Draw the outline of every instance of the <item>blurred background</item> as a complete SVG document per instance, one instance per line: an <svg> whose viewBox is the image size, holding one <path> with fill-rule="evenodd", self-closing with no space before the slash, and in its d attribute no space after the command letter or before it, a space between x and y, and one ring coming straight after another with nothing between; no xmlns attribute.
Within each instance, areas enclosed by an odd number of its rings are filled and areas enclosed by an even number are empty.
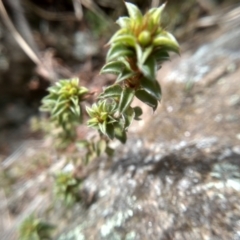
<svg viewBox="0 0 240 240"><path fill-rule="evenodd" d="M9 164L22 156L27 149L33 149L39 147L39 142L43 137L42 132L32 130L32 120L40 117L39 108L42 99L47 93L46 88L58 80L75 76L80 78L82 84L92 89L99 89L115 80L112 75L99 76L99 71L104 63L107 50L106 43L111 36L118 28L115 22L119 16L127 15L123 0L0 0L0 162ZM173 60L159 75L159 79L169 74L169 79L165 81L164 99L160 116L152 125L156 126L162 118L158 136L143 131L142 135L151 141L175 141L192 136L194 140L198 138L200 132L213 133L222 127L222 121L226 121L226 126L222 133L226 135L226 141L240 141L239 112L240 97L239 86L240 80L238 74L234 75L232 84L224 82L224 89L220 88L218 93L214 90L206 93L205 97L193 100L193 96L199 96L208 89L225 74L235 73L238 69L240 52L240 7L239 0L168 0L162 23L179 41L181 48L181 58L174 56ZM24 175L24 180L34 178L40 170L48 168L51 164L48 156L42 156L42 147L38 156L30 159L34 162L27 171L18 167L16 171L10 174L10 182L0 182L0 207L4 210L4 201L13 195L16 189L8 188L12 180L15 184ZM7 209L8 223L2 223L3 230L9 230L13 225L19 223L16 220L22 209L12 205ZM165 2L160 0L131 0L144 12L151 7L156 7ZM195 112L193 116L189 118L190 124L186 122L188 112ZM195 83L203 79L201 88L195 88ZM219 99L227 99L226 106L219 104ZM232 112L222 113L228 106L233 107ZM50 153L52 158L60 158L55 151ZM173 83L173 79L181 83L179 88ZM174 109L178 109L175 116L169 116ZM216 54L218 60L208 57ZM199 123L204 120L204 130ZM3 177L7 173L1 169ZM208 113L205 120L201 117ZM210 125L213 118L215 125ZM216 45L213 43L222 38Z"/></svg>

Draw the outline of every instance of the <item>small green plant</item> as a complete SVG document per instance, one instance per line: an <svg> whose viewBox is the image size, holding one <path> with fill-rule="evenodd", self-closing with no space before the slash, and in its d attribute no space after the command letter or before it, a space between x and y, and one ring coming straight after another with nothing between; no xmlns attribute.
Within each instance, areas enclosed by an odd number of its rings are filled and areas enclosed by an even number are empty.
<svg viewBox="0 0 240 240"><path fill-rule="evenodd" d="M67 145L71 141L75 140L76 134L75 128L78 124L82 122L82 108L80 104L84 99L89 90L83 86L79 86L79 78L74 78L69 80L61 80L53 86L48 89L49 93L42 101L41 111L48 112L50 113L50 120L55 126L55 127L59 129L58 136L62 141L63 144Z"/></svg>
<svg viewBox="0 0 240 240"><path fill-rule="evenodd" d="M161 99L161 88L159 83L156 79L156 74L162 63L170 59L169 52L179 53L179 46L173 35L165 30L161 25L161 18L165 5L150 9L144 16L134 4L125 2L130 17L121 17L116 21L120 28L112 37L108 43L109 49L106 59L106 63L101 70L101 73L111 73L117 76L114 84L105 88L99 95L91 107L86 106L86 114L84 114L84 109L81 104L90 96L93 96L92 92L79 84L79 80L75 78L68 80L61 80L48 89L49 93L43 100L42 111L50 112L50 121L60 129L58 137L62 139L66 146L70 142L75 142L77 145L86 149L85 163L105 152L110 155L113 151L108 145L110 140L117 139L123 143L127 141L127 131L133 120L140 120L142 113L142 109L138 106L131 106L135 97L150 107L155 111ZM56 176L56 185L55 189L58 196L68 204L78 201L78 193L81 183L74 179L72 173L62 173ZM80 140L76 139L76 126L80 123L86 123L90 127L97 130L99 137L96 141ZM87 113L88 120L84 122L85 116Z"/></svg>
<svg viewBox="0 0 240 240"><path fill-rule="evenodd" d="M165 61L169 59L168 51L178 52L179 48L178 44L174 37L160 26L160 18L165 5L158 8L154 8L150 10L143 16L137 7L131 3L125 3L130 17L120 17L117 22L120 28L109 41L110 48L107 55L107 64L102 68L101 73L112 73L118 75L114 85L106 88L100 95L97 103L93 104L92 108L86 108L91 120L88 121L88 126L95 128L102 134L111 139L116 138L125 144L127 138L126 133L128 128L134 119L138 120L142 113L141 107L131 107L132 100L136 97L149 106L155 111L161 98L161 89L156 77L156 72L159 66Z"/></svg>
<svg viewBox="0 0 240 240"><path fill-rule="evenodd" d="M52 233L55 228L55 226L51 224L44 222L34 216L35 215L31 215L25 219L20 226L19 231L19 240L48 240L52 239L51 237Z"/></svg>
<svg viewBox="0 0 240 240"><path fill-rule="evenodd" d="M110 139L117 139L124 143L127 141L127 131L133 120L139 120L142 114L142 110L139 106L131 107L132 101L136 97L155 111L161 98L161 88L156 78L156 73L158 69L164 61L169 60L169 51L179 53L179 46L174 36L165 30L160 23L162 12L165 6L164 4L157 8L151 8L144 16L134 4L125 2L130 17L121 17L116 21L120 28L113 36L108 43L110 47L106 59L106 65L102 68L101 73L112 73L118 75L115 84L104 89L98 97L97 101L90 107L86 108L89 118L87 125L99 131L100 139L104 136ZM87 95L90 91L86 88L79 85L78 79L72 79L70 80L62 80L49 88L49 95L43 99L43 105L41 109L50 113L51 121L56 123L62 129L61 136L64 139L75 139L75 126L82 122L82 108L80 103L86 99Z"/></svg>
<svg viewBox="0 0 240 240"><path fill-rule="evenodd" d="M57 174L56 173L55 179L54 192L57 199L61 200L67 207L71 206L75 203L80 201L81 199L80 195L81 183L82 181L78 179L73 176L73 173L69 172L61 172Z"/></svg>

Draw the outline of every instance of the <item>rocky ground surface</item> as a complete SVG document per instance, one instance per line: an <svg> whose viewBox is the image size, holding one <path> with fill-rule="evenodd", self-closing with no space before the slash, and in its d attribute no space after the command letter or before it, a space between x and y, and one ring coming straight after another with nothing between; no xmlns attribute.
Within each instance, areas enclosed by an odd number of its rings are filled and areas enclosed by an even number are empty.
<svg viewBox="0 0 240 240"><path fill-rule="evenodd" d="M53 180L51 175L64 165L68 156L55 152L47 141L26 141L11 155L3 160L1 168L6 171L1 171L6 182L1 181L0 202L0 239L17 239L16 230L19 224L26 216L35 210L41 216L57 225L60 229L54 239L63 240L98 240L187 239L240 239L240 208L239 204L240 190L240 59L240 31L238 27L232 28L215 28L205 33L206 37L194 42L189 41L188 45L184 47L181 56L166 64L159 72L158 78L162 86L163 96L162 103L154 114L145 106L143 120L137 123L130 129L129 139L125 146L117 145L114 159L98 158L90 164L88 175L83 184L83 202L70 210L63 209L60 203L52 205L52 195L49 194ZM8 181L15 183L10 186Z"/></svg>

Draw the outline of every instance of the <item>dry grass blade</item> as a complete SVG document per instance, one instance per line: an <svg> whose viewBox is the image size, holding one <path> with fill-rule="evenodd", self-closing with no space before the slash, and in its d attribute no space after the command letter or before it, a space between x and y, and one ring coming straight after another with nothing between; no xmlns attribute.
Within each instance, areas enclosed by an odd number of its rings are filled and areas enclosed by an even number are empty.
<svg viewBox="0 0 240 240"><path fill-rule="evenodd" d="M8 27L12 34L15 39L20 46L29 57L36 65L40 65L42 64L41 61L35 52L31 49L27 43L19 33L13 24L7 13L7 12L3 4L2 0L0 0L0 14L1 12L2 19L5 23L7 27Z"/></svg>

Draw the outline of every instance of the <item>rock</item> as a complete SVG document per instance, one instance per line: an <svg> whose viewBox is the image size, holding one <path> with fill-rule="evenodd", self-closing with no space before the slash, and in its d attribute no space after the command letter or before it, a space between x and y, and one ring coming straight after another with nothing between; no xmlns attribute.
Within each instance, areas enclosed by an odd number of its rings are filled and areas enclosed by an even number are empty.
<svg viewBox="0 0 240 240"><path fill-rule="evenodd" d="M240 166L239 162L240 154L236 154L231 146L222 146L219 141L205 138L200 145L199 141L193 142L187 142L183 145L165 144L159 148L159 144L154 143L147 147L146 145L142 147L142 156L129 149L128 158L119 158L122 152L118 152L115 163L110 169L99 169L95 172L91 173L84 183L85 190L95 187L98 192L98 200L91 205L84 216L79 216L80 221L78 225L69 232L61 235L58 240L99 239L140 239L239 239L240 210L238 202L240 195ZM136 141L132 140L129 144L132 148L137 148ZM146 163L145 158L151 159ZM156 160L156 155L161 156Z"/></svg>

